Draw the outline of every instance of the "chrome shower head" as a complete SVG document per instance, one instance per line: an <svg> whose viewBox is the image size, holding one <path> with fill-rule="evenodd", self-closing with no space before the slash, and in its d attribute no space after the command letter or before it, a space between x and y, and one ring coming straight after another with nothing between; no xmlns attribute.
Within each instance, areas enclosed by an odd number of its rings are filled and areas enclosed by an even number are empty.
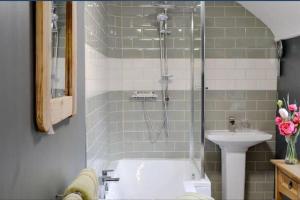
<svg viewBox="0 0 300 200"><path fill-rule="evenodd" d="M168 17L167 14L163 13L161 13L157 15L157 21L159 22L163 21L167 21Z"/></svg>
<svg viewBox="0 0 300 200"><path fill-rule="evenodd" d="M57 11L56 8L52 8L52 12L51 27L53 32L57 32L58 28L58 16L56 12Z"/></svg>

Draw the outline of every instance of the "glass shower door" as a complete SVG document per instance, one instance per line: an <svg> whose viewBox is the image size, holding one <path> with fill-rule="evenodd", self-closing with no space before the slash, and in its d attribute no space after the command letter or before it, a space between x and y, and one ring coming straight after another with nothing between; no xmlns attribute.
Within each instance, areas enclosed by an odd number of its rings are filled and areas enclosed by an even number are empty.
<svg viewBox="0 0 300 200"><path fill-rule="evenodd" d="M205 178L204 161L204 143L205 139L204 114L205 94L204 77L205 51L205 2L195 1L190 17L191 19L190 33L189 37L191 42L190 45L190 110L190 114L191 118L190 120L189 143L189 157L192 162L198 170L200 178Z"/></svg>

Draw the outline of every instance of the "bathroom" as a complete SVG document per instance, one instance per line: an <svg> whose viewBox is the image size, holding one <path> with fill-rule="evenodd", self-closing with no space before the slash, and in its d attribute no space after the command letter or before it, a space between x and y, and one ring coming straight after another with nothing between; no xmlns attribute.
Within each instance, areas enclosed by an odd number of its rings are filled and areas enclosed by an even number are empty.
<svg viewBox="0 0 300 200"><path fill-rule="evenodd" d="M85 168L92 170L99 182L95 188L97 199L188 199L243 200L300 199L300 176L291 172L300 170L299 163L287 163L287 152L291 145L283 137L274 120L276 116L281 116L279 100L299 103L297 71L300 31L298 27L300 2L271 1L267 2L231 1L134 1L28 2L0 2L1 45L6 47L0 54L2 65L0 69L2 98L1 109L2 138L0 143L1 175L0 199L90 199L83 192L75 191L76 198L68 198L66 192L76 181ZM43 42L49 38L51 68L47 68L47 56L41 52L47 52L47 46ZM293 154L300 153L300 144L296 132Z"/></svg>

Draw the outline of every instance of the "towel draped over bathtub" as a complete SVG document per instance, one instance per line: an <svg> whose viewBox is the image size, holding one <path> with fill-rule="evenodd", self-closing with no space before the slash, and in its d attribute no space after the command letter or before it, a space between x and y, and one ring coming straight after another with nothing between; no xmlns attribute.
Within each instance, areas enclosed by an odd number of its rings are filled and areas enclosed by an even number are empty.
<svg viewBox="0 0 300 200"><path fill-rule="evenodd" d="M215 200L211 197L208 197L197 193L186 193L181 197L176 200Z"/></svg>
<svg viewBox="0 0 300 200"><path fill-rule="evenodd" d="M99 184L97 176L94 170L92 169L83 169L80 173L78 177L68 186L64 193L64 197L66 198L69 195L73 193L80 194L82 200L94 200L98 199L98 190Z"/></svg>
<svg viewBox="0 0 300 200"><path fill-rule="evenodd" d="M72 194L69 194L62 199L64 200L83 200L80 195L75 193L70 193Z"/></svg>

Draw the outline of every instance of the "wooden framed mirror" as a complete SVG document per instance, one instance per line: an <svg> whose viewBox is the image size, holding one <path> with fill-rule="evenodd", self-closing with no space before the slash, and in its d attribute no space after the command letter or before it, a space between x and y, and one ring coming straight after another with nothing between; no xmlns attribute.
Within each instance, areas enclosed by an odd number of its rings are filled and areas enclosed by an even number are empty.
<svg viewBox="0 0 300 200"><path fill-rule="evenodd" d="M69 117L75 115L76 111L76 55L76 3L71 1L37 1L36 4L36 121L39 131L49 134L53 132L52 126Z"/></svg>

